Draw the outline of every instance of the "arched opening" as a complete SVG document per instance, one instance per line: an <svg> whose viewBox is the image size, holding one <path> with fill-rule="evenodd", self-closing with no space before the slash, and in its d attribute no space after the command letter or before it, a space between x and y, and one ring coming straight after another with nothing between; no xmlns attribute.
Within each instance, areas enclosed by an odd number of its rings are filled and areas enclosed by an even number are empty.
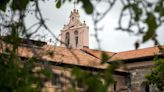
<svg viewBox="0 0 164 92"><path fill-rule="evenodd" d="M147 83L143 83L141 86L141 92L150 92L150 88L148 84Z"/></svg>
<svg viewBox="0 0 164 92"><path fill-rule="evenodd" d="M113 90L116 91L117 89L117 82L115 81L114 83Z"/></svg>
<svg viewBox="0 0 164 92"><path fill-rule="evenodd" d="M70 43L70 35L68 31L66 34L65 41L66 47L69 47Z"/></svg>
<svg viewBox="0 0 164 92"><path fill-rule="evenodd" d="M146 84L145 88L145 92L150 92L150 90L148 89L150 89L148 84L147 86Z"/></svg>
<svg viewBox="0 0 164 92"><path fill-rule="evenodd" d="M74 17L72 17L72 20L74 20Z"/></svg>
<svg viewBox="0 0 164 92"><path fill-rule="evenodd" d="M74 34L75 44L76 49L78 45L78 31L75 31Z"/></svg>

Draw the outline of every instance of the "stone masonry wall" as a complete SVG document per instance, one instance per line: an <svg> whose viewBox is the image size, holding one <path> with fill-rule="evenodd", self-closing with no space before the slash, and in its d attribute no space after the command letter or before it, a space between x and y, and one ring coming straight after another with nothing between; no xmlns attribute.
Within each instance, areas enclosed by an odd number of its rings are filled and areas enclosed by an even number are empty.
<svg viewBox="0 0 164 92"><path fill-rule="evenodd" d="M132 69L129 71L131 74L131 87L133 91L134 89L134 92L145 92L144 89L146 78L145 80L145 75L149 73L150 73L151 69L151 66L146 66L148 67L141 67ZM155 92L154 87L153 86L149 86L150 89L148 90L151 92Z"/></svg>

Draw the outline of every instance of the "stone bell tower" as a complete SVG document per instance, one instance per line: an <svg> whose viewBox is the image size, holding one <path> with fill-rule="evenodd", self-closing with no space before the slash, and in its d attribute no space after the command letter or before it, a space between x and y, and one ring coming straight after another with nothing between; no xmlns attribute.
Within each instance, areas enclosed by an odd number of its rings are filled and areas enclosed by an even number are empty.
<svg viewBox="0 0 164 92"><path fill-rule="evenodd" d="M83 24L80 20L80 16L79 13L77 9L73 9L75 10L71 11L69 23L66 25L64 25L63 29L61 31L61 41L65 43L61 43L62 48L63 47L66 47L76 49L81 49L85 46L88 47L89 45L89 28L86 24L84 20Z"/></svg>

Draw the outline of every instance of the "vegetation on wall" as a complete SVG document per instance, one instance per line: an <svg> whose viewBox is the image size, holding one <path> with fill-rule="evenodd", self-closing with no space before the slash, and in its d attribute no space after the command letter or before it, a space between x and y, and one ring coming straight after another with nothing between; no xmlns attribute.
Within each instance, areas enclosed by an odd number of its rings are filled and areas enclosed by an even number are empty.
<svg viewBox="0 0 164 92"><path fill-rule="evenodd" d="M109 64L108 65L106 69L101 71L95 71L93 70L89 71L85 71L77 67L73 67L72 71L71 72L72 74L75 78L74 82L73 87L68 90L71 92L77 92L81 91L90 92L108 92L109 90L109 86L110 86L115 83L114 78L113 80L113 75L115 71L121 63L120 61L116 62L112 62ZM102 64L107 64L108 60L111 58L104 52L103 54L102 52L101 60ZM78 88L83 88L80 90L76 88Z"/></svg>
<svg viewBox="0 0 164 92"><path fill-rule="evenodd" d="M162 58L156 58L155 60L154 58L154 62L155 64L151 71L151 73L146 75L145 77L146 77L148 81L147 80L148 84L153 84L154 85L158 88L159 92L163 92L164 90L164 59Z"/></svg>

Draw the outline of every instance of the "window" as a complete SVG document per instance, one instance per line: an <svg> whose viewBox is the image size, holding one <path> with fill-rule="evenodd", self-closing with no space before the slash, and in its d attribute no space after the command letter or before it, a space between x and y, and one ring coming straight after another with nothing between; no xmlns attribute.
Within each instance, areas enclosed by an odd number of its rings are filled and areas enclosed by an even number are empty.
<svg viewBox="0 0 164 92"><path fill-rule="evenodd" d="M72 20L74 20L74 17L72 17Z"/></svg>
<svg viewBox="0 0 164 92"><path fill-rule="evenodd" d="M66 34L65 43L67 48L68 46L69 48L70 42L70 35L68 31Z"/></svg>
<svg viewBox="0 0 164 92"><path fill-rule="evenodd" d="M75 39L74 37L75 40L75 46L77 49L78 43L78 31L75 31L74 34Z"/></svg>

